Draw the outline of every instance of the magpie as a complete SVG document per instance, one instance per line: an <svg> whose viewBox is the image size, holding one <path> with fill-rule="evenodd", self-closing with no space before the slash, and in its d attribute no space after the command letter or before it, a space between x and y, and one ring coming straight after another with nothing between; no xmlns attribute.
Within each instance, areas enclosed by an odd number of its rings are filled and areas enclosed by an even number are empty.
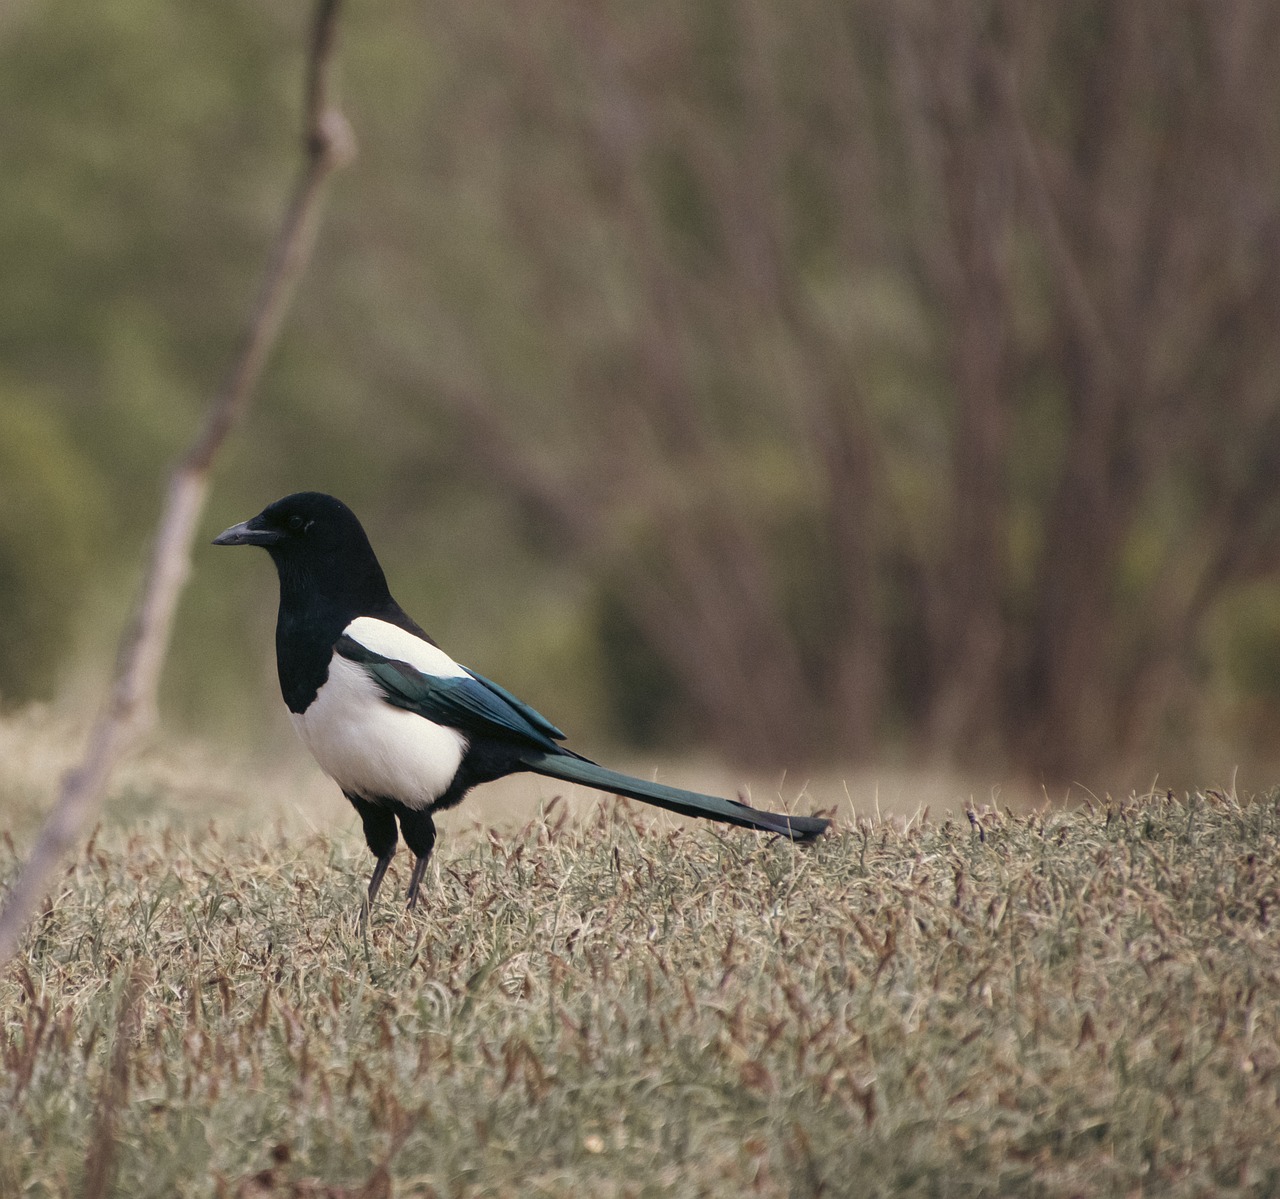
<svg viewBox="0 0 1280 1199"><path fill-rule="evenodd" d="M473 787L521 770L593 787L686 815L704 817L809 843L830 826L828 819L774 814L734 801L645 781L607 769L562 746L563 732L504 688L454 661L392 598L382 568L358 519L342 501L324 493L300 492L280 499L252 518L225 530L212 543L219 546L257 545L265 548L276 566L280 591L276 628L278 682L296 730L324 772L336 782L360 816L367 845L377 860L366 893L371 907L397 848L397 825L415 859L406 899L412 910L436 837L433 813L456 806Z"/></svg>

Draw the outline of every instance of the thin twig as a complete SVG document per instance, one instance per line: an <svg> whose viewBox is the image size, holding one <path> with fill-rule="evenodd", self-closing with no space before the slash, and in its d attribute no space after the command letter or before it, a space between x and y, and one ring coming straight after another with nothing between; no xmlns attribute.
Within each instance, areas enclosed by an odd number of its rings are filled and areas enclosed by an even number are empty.
<svg viewBox="0 0 1280 1199"><path fill-rule="evenodd" d="M333 59L341 0L318 0L313 21L306 82L305 164L279 229L242 343L194 441L170 474L164 508L157 526L145 578L133 618L121 639L110 693L90 733L81 764L65 777L54 805L0 915L0 964L13 956L28 921L46 891L50 877L96 811L116 764L152 723L161 670L166 655L175 609L190 568L190 550L205 502L211 464L251 398L313 248L325 184L332 172L354 157L355 139L333 96Z"/></svg>

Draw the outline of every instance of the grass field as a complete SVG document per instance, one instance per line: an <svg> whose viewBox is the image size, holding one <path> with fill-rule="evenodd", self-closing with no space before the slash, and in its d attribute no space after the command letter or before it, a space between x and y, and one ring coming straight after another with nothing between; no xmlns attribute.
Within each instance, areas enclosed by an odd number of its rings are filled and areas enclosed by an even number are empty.
<svg viewBox="0 0 1280 1199"><path fill-rule="evenodd" d="M204 825L158 813L107 825L71 864L18 959L1 976L0 1196L740 1195L1264 1195L1280 1193L1280 805L1275 794L1250 798L1214 792L1179 798L1157 795L1065 811L853 821L809 851L730 829L660 825L620 804L575 824L558 803L523 828L447 840L417 915L400 911L407 861L400 857L365 936L353 920L370 862L357 834ZM0 878L16 869L17 849L5 838Z"/></svg>

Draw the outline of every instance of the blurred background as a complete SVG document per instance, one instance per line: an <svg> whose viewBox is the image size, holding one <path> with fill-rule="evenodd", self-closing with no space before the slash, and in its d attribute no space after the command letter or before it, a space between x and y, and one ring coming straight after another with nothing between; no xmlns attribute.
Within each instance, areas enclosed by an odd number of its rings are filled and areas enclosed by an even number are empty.
<svg viewBox="0 0 1280 1199"><path fill-rule="evenodd" d="M1280 764L1280 12L1272 0L856 0L527 0L519 5L387 0L348 6L341 31L342 96L361 154L335 182L315 259L255 405L218 465L207 535L300 488L338 493L365 521L401 602L456 656L513 689L572 732L577 749L644 762L702 755L738 771L810 773L922 767L1031 787L1108 789L1221 781L1239 764L1256 787ZM98 703L166 476L233 353L296 167L306 2L230 0L214 5L7 0L0 14L0 699L11 720L36 701L73 715ZM175 635L161 712L172 733L261 750L289 738L270 655L276 584L265 556L200 548Z"/></svg>

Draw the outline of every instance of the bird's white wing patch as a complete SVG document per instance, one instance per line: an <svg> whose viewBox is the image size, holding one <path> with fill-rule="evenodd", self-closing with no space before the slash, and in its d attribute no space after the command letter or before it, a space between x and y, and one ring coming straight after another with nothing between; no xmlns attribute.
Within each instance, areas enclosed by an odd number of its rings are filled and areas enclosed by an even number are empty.
<svg viewBox="0 0 1280 1199"><path fill-rule="evenodd" d="M371 617L359 617L351 622L344 631L345 635L378 654L407 663L427 675L443 678L467 676L467 671L440 648L393 624Z"/></svg>
<svg viewBox="0 0 1280 1199"><path fill-rule="evenodd" d="M291 715L295 728L325 773L335 780L344 791L369 800L392 798L411 808L430 808L450 786L468 747L468 739L457 730L390 704L380 686L362 665L335 653L330 662L328 677L305 712ZM461 677L468 673L441 649L402 629L376 618L362 617L351 622L344 631L347 636L380 655L402 661L433 677Z"/></svg>

